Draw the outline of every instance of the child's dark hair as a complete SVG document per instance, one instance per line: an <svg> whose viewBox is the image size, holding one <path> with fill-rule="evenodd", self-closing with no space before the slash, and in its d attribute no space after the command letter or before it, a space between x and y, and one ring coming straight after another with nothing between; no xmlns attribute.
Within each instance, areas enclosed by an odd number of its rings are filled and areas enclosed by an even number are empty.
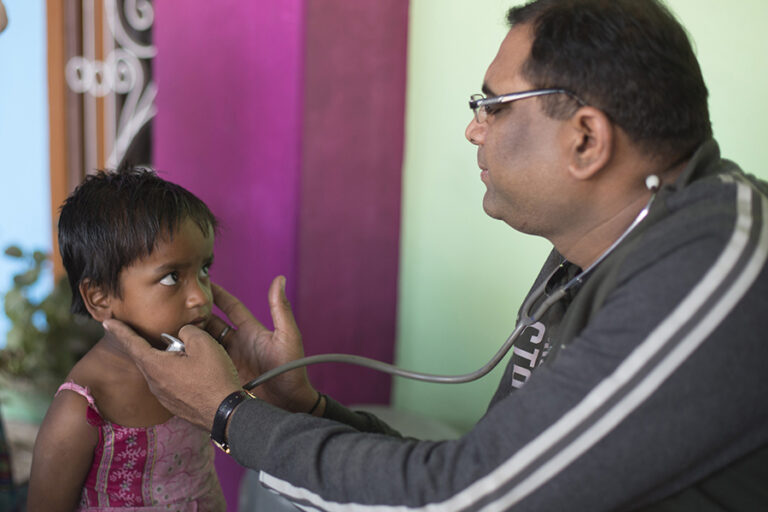
<svg viewBox="0 0 768 512"><path fill-rule="evenodd" d="M151 169L132 168L115 171L101 171L86 178L67 199L61 208L58 229L59 248L72 291L72 313L88 314L78 286L86 278L92 285L102 287L104 292L120 297L119 277L121 269L152 253L159 238L172 237L186 219L190 219L196 223L204 234L217 229L218 221L203 201L182 187L162 179Z"/></svg>

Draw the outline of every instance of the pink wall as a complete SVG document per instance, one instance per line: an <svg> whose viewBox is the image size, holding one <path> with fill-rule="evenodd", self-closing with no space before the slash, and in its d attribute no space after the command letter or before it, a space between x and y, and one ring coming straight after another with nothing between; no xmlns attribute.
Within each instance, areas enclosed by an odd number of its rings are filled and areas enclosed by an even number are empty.
<svg viewBox="0 0 768 512"><path fill-rule="evenodd" d="M154 40L158 50L154 71L158 87L157 116L154 122L154 163L161 175L186 187L203 199L221 220L222 228L216 243L216 260L212 273L214 279L240 298L260 320L271 324L265 294L274 275L287 275L287 291L303 333L306 353L349 352L392 361L395 336L400 198L408 0L381 2L287 0L262 2L187 0L182 10L176 2L155 2ZM385 403L389 401L390 379L375 372L330 364L309 369L314 386L345 403ZM242 469L228 457L218 453L216 463L230 510L235 510Z"/></svg>
<svg viewBox="0 0 768 512"><path fill-rule="evenodd" d="M157 2L154 36L158 51L154 70L158 88L158 113L154 123L155 166L169 178L186 186L202 198L222 221L222 230L216 244L215 279L245 302L259 318L269 321L266 292L272 277L280 273L287 275L289 295L295 294L297 208L300 170L301 82L303 50L303 0L282 0L278 2L244 2L233 0L214 2L191 0L181 10L175 2Z"/></svg>
<svg viewBox="0 0 768 512"><path fill-rule="evenodd" d="M408 1L369 2L326 0L307 2L301 193L298 272L300 284L295 303L308 354L327 352L353 353L391 362L394 355L399 247L401 174L403 152L406 55ZM391 380L387 375L352 366L320 365L310 368L310 375L315 386L345 403L389 403Z"/></svg>

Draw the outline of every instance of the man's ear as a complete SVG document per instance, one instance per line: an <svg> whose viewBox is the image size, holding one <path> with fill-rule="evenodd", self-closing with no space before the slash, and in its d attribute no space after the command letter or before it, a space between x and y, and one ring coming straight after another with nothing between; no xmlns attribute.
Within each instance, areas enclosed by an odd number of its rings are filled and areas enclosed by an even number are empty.
<svg viewBox="0 0 768 512"><path fill-rule="evenodd" d="M601 111L593 107L586 106L579 109L569 121L570 153L568 170L573 177L580 180L585 180L591 178L607 165L611 159L614 148L614 140L613 125L607 116Z"/></svg>
<svg viewBox="0 0 768 512"><path fill-rule="evenodd" d="M96 321L101 322L112 317L111 296L105 292L101 286L93 285L89 279L83 279L79 285L79 291L86 308L90 314Z"/></svg>

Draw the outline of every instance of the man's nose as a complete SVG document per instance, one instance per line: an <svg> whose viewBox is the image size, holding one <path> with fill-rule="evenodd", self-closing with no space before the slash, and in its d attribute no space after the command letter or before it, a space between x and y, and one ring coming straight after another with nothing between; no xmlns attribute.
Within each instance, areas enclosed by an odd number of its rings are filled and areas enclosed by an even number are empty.
<svg viewBox="0 0 768 512"><path fill-rule="evenodd" d="M469 142L475 145L481 145L484 141L485 123L478 123L475 117L473 116L465 131L465 136Z"/></svg>

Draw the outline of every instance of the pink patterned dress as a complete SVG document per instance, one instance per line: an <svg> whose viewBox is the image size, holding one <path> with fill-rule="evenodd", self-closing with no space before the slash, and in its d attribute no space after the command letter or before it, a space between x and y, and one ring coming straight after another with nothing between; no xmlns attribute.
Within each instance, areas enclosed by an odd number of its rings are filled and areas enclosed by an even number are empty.
<svg viewBox="0 0 768 512"><path fill-rule="evenodd" d="M110 422L102 418L88 389L71 382L66 382L57 391L72 390L88 400L87 421L99 430L99 440L94 452L94 458L82 492L78 511L122 511L133 510L149 512L162 511L195 512L224 511L226 506L213 463L214 450L207 434L181 418L174 417L162 424L149 427L124 427Z"/></svg>

